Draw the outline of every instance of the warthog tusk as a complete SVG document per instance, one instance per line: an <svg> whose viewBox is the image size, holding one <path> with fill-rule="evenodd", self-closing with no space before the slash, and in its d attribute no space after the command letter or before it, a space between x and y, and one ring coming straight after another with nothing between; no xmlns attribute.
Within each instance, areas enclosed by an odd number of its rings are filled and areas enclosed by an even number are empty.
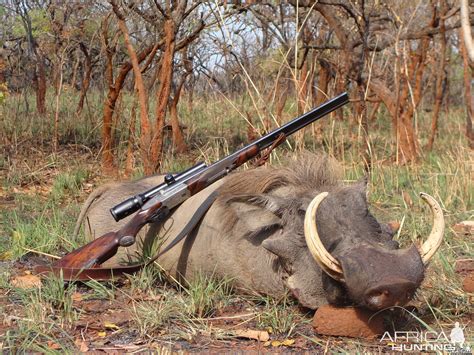
<svg viewBox="0 0 474 355"><path fill-rule="evenodd" d="M304 223L304 233L307 245L313 257L325 273L326 273L331 277L344 283L344 281L342 268L340 264L326 249L321 242L316 225L316 213L319 205L328 194L328 192L324 192L317 195L311 202L306 211Z"/></svg>
<svg viewBox="0 0 474 355"><path fill-rule="evenodd" d="M431 196L425 193L421 192L420 196L429 206L433 214L433 226L430 234L427 239L419 249L419 252L421 256L423 263L426 265L439 248L442 242L445 228L445 223L443 214L442 209L437 201Z"/></svg>

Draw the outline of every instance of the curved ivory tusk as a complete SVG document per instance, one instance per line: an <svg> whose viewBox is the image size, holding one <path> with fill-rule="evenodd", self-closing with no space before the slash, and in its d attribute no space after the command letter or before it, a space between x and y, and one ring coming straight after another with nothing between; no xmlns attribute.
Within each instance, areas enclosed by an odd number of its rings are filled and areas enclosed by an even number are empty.
<svg viewBox="0 0 474 355"><path fill-rule="evenodd" d="M325 273L326 273L331 277L339 281L344 282L343 271L340 264L326 249L321 242L316 225L316 215L317 209L322 200L329 194L326 191L317 195L311 202L306 211L304 222L304 233L307 245L313 257Z"/></svg>
<svg viewBox="0 0 474 355"><path fill-rule="evenodd" d="M431 258L436 252L439 248L442 242L445 227L445 223L443 213L441 208L437 201L432 197L425 193L421 192L420 197L428 204L432 211L433 215L433 226L430 234L427 239L419 249L422 260L424 264L427 264Z"/></svg>

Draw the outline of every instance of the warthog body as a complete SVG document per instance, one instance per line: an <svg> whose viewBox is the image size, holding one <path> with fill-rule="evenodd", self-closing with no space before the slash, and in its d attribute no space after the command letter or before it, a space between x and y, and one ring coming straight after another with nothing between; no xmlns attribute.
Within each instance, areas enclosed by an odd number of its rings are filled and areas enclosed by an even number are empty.
<svg viewBox="0 0 474 355"><path fill-rule="evenodd" d="M189 280L199 272L230 278L238 288L279 297L290 291L302 305L313 309L329 302L336 305L353 304L378 309L404 303L410 299L423 279L424 265L416 248L398 249L398 244L392 240L392 232L372 216L368 209L365 180L349 185L342 184L339 166L332 158L308 155L284 168L259 168L233 174L191 198L175 210L163 226L154 225L143 229L140 239L153 239L158 233L167 245L189 220L202 201L217 188L220 195L200 223L190 235L158 260L160 264L172 276ZM78 227L83 223L86 233L92 238L119 229L130 217L116 224L108 209L127 198L163 182L160 175L133 182L115 183L101 187L89 197L78 221ZM316 220L321 241L327 249L341 264L345 280L335 280L322 271L311 254L305 241L304 228L305 211L312 199L321 192L330 192L319 208ZM117 264L126 254L133 255L139 242L112 259L109 264Z"/></svg>

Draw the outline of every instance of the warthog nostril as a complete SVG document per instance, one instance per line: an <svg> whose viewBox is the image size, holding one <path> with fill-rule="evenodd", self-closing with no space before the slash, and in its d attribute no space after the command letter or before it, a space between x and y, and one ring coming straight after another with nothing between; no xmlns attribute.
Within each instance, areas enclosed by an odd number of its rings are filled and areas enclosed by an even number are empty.
<svg viewBox="0 0 474 355"><path fill-rule="evenodd" d="M383 290L381 291L377 291L369 293L366 297L366 301L369 307L374 309L378 309L385 308L388 303L390 303L390 292L387 290Z"/></svg>
<svg viewBox="0 0 474 355"><path fill-rule="evenodd" d="M397 280L397 282L383 284L369 289L365 294L365 301L368 307L375 310L378 310L394 306L403 305L412 297L415 286L413 282L402 280Z"/></svg>

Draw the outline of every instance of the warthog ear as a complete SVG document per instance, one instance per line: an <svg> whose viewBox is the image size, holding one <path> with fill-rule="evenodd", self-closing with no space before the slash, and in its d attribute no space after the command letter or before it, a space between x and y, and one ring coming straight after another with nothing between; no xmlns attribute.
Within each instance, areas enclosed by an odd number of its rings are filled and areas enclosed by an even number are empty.
<svg viewBox="0 0 474 355"><path fill-rule="evenodd" d="M263 241L261 245L267 250L276 255L290 261L293 261L295 257L295 243L291 240L283 235L281 236L267 239Z"/></svg>
<svg viewBox="0 0 474 355"><path fill-rule="evenodd" d="M362 195L367 199L368 198L369 190L368 184L369 180L368 174L364 176L358 180L354 186L355 188L359 190Z"/></svg>
<svg viewBox="0 0 474 355"><path fill-rule="evenodd" d="M238 220L237 223L233 228L238 230L252 243L259 246L263 238L265 238L281 225L282 221L281 218L282 208L277 200L269 198L265 195L254 195L244 194L229 198L225 202L229 207Z"/></svg>
<svg viewBox="0 0 474 355"><path fill-rule="evenodd" d="M240 195L229 198L226 202L228 204L238 203L242 203L262 208L274 214L279 218L281 218L287 204L283 198L262 194L257 195L245 194Z"/></svg>

